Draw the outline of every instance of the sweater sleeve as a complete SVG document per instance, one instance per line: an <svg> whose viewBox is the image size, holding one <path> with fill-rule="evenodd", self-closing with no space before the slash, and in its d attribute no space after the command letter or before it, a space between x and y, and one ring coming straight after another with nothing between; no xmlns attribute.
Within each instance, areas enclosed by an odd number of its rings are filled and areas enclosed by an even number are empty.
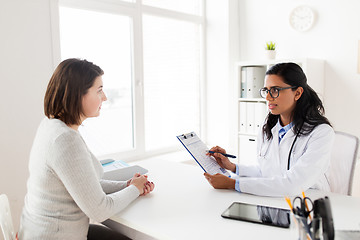
<svg viewBox="0 0 360 240"><path fill-rule="evenodd" d="M127 187L127 181L114 181L110 180L100 179L100 183L103 190L106 194L108 194L116 192L122 190Z"/></svg>
<svg viewBox="0 0 360 240"><path fill-rule="evenodd" d="M81 137L77 132L65 132L55 139L50 149L48 159L48 164L56 174L80 209L90 218L96 221L101 222L105 220L119 212L127 206L131 202L139 196L139 192L137 188L132 185L120 191L116 191L110 194L106 195L102 188L102 187L96 176L96 172L91 159L91 155Z"/></svg>

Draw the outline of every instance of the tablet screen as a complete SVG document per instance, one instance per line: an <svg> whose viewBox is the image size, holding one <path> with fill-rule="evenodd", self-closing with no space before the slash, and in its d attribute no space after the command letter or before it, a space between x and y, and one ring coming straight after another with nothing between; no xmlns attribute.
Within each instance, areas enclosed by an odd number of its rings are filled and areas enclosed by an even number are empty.
<svg viewBox="0 0 360 240"><path fill-rule="evenodd" d="M289 210L277 208L258 205L246 204L247 203L234 202L231 206L222 213L221 217L227 218L258 223L279 227L288 228L290 224L290 212Z"/></svg>

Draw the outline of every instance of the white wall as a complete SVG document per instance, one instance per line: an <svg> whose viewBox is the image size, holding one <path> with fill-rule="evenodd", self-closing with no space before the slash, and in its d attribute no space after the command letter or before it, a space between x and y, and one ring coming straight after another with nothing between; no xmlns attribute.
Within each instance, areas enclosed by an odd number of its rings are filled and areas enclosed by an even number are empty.
<svg viewBox="0 0 360 240"><path fill-rule="evenodd" d="M28 177L28 159L29 153L36 129L43 116L43 98L47 83L53 70L52 64L49 5L49 0L0 0L0 83L1 87L0 102L0 194L6 193L10 200L15 227L17 228L26 190L26 181Z"/></svg>

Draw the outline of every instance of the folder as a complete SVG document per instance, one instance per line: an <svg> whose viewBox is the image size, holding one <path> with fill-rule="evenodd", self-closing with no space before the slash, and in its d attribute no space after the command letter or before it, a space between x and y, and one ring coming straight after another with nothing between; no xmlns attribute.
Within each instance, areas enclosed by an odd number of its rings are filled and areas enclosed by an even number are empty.
<svg viewBox="0 0 360 240"><path fill-rule="evenodd" d="M108 161L106 161L111 159L108 159L100 161L102 163L104 172L103 179L117 181L125 181L131 179L134 175L135 173L139 173L142 175L148 172L148 170L137 165L133 165L131 166L126 163L126 162L120 160L114 161L116 160Z"/></svg>
<svg viewBox="0 0 360 240"><path fill-rule="evenodd" d="M263 87L264 83L265 74L266 70L265 67L259 66L251 66L247 67L246 66L246 70L247 90L248 88L247 94L247 98L259 98L261 97L259 91L259 89Z"/></svg>
<svg viewBox="0 0 360 240"><path fill-rule="evenodd" d="M242 98L246 98L247 96L247 87L246 82L247 84L247 78L246 67L243 67L241 70L241 82L240 82L241 84L240 89L241 87L240 97Z"/></svg>
<svg viewBox="0 0 360 240"><path fill-rule="evenodd" d="M247 102L246 111L246 120L247 124L246 127L247 133L254 134L256 133L255 126L255 107L256 103L252 102Z"/></svg>
<svg viewBox="0 0 360 240"><path fill-rule="evenodd" d="M242 135L240 136L239 137L239 162L240 164L249 165L254 164L256 161L256 155L257 157L256 150L257 146L256 137L246 135Z"/></svg>
<svg viewBox="0 0 360 240"><path fill-rule="evenodd" d="M264 103L255 103L255 131L257 134L261 130L264 123L265 118L267 113L266 108L266 104Z"/></svg>
<svg viewBox="0 0 360 240"><path fill-rule="evenodd" d="M247 108L246 110L247 103L245 102L240 102L239 105L239 131L242 133L246 133L247 129L247 120L246 122L247 116Z"/></svg>

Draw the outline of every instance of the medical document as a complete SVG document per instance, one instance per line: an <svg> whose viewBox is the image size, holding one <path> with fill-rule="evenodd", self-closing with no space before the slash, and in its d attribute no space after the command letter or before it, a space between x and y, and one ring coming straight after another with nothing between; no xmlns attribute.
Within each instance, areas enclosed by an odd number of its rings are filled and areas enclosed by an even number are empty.
<svg viewBox="0 0 360 240"><path fill-rule="evenodd" d="M137 165L131 165L131 166L125 162L121 160L103 159L105 160L101 160L104 172L103 177L101 178L108 180L121 181L125 181L132 178L133 177L135 173L140 173L141 175L145 174L149 171L148 170Z"/></svg>
<svg viewBox="0 0 360 240"><path fill-rule="evenodd" d="M191 155L204 171L208 173L213 175L214 174L219 173L230 177L230 174L216 162L216 160L211 156L206 155L208 151L208 148L196 134L195 132L191 132L191 133L184 134L177 136L178 139Z"/></svg>
<svg viewBox="0 0 360 240"><path fill-rule="evenodd" d="M110 159L106 159L106 160L110 160L110 161L109 161L104 164L102 164L104 172L112 171L115 170L131 166L125 162L121 160L112 160L112 162Z"/></svg>

